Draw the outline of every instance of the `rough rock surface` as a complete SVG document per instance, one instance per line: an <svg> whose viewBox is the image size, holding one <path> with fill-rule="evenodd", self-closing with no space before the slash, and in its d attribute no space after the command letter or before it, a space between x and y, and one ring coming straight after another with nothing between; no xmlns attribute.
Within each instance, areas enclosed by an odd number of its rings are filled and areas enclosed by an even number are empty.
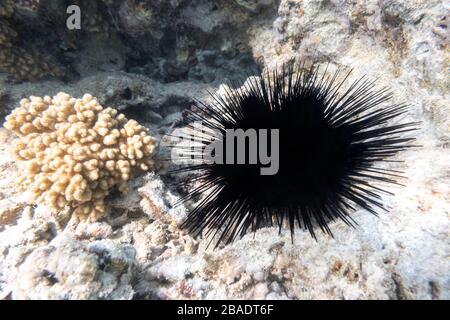
<svg viewBox="0 0 450 320"><path fill-rule="evenodd" d="M391 86L396 102L407 102L410 106L408 120L423 121L416 142L423 147L403 153L396 168L405 171L405 187L393 189L395 196L384 199L389 212L376 217L363 210L353 213L359 227L352 229L339 222L333 224L334 239L322 234L316 242L306 232L298 231L292 244L288 231L279 236L276 229L266 228L215 251L207 247L208 239L194 239L177 227L185 213L184 208L172 208L178 193L170 184L170 177L149 174L132 182L132 192L126 197L110 199L110 217L93 224L73 224L67 219L55 220L43 206L32 206L11 187L16 166L8 152L15 137L0 129L0 298L162 299L255 298L290 299L450 299L450 219L450 151L450 98L448 92L448 4L437 0L405 1L372 0L360 1L328 0L304 1L297 0L221 1L213 7L209 1L164 1L164 13L152 20L152 6L139 9L138 19L133 21L124 13L119 25L122 34L135 33L136 56L131 58L122 45L105 49L124 61L113 66L89 59L93 49L81 50L74 63L83 76L66 84L52 79L35 83L8 83L6 75L0 74L0 110L4 116L25 96L51 94L62 90L74 96L90 91L103 104L121 109L131 117L142 117L156 136L165 134L182 116L194 97L203 98L235 70L249 72L256 66L272 68L290 60L323 62L353 68L353 79L365 74L378 80L379 86ZM141 63L143 53L150 55L148 61ZM123 7L121 12L132 12L137 9Z"/></svg>

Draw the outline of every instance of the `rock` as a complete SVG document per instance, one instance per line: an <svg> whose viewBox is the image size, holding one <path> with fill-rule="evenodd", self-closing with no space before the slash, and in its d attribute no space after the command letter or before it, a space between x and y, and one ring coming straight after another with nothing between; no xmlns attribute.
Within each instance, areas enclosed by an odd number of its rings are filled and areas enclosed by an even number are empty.
<svg viewBox="0 0 450 320"><path fill-rule="evenodd" d="M115 245L110 240L95 241L86 245L72 239L61 236L55 239L50 243L33 251L25 260L19 269L20 275L12 286L12 299L131 299L133 295L133 290L130 283L135 262L134 257L134 248L125 246L123 247Z"/></svg>
<svg viewBox="0 0 450 320"><path fill-rule="evenodd" d="M13 224L16 220L17 218L24 206L19 202L15 199L11 199L7 198L6 199L0 200L0 226L8 225L9 224Z"/></svg>
<svg viewBox="0 0 450 320"><path fill-rule="evenodd" d="M259 283L255 286L254 291L254 292L252 296L253 297L256 299L265 299L267 294L269 293L269 290L266 283Z"/></svg>
<svg viewBox="0 0 450 320"><path fill-rule="evenodd" d="M248 29L272 17L276 11L276 5L268 6L274 1L251 1L251 3L238 3L222 0L213 2L205 0L180 1L121 2L117 19L120 23L120 32L130 38L129 71L144 74L164 82L170 82L184 80L194 80L219 84L225 79L237 80L243 77L248 73L254 74L258 72L258 66L252 58L251 49L248 45ZM257 7L260 15L252 14Z"/></svg>
<svg viewBox="0 0 450 320"><path fill-rule="evenodd" d="M140 195L142 196L142 200L140 204L146 214L154 218L157 218L168 222L181 223L186 217L186 209L181 205L175 205L178 200L178 198L168 190L162 180L154 174L150 174L145 177L146 183L139 190Z"/></svg>
<svg viewBox="0 0 450 320"><path fill-rule="evenodd" d="M185 103L195 97L201 97L207 95L206 89L210 86L203 84L184 82L174 83L165 85L141 75L127 73L119 71L113 71L109 72L100 72L71 83L63 84L56 81L43 81L38 86L32 83L26 82L9 86L7 100L0 110L4 115L19 105L18 103L21 99L32 95L36 96L55 95L60 91L64 91L73 96L81 96L85 93L95 93L98 100L102 105L112 107L124 112L131 117L136 117L140 109L151 109L151 111L156 111L162 107L169 106L176 106L181 101ZM2 81L2 76L0 73L0 84L5 85ZM152 119L139 119L141 123L142 120L147 121Z"/></svg>
<svg viewBox="0 0 450 320"><path fill-rule="evenodd" d="M117 60L117 64L111 64L94 55L89 57L95 46L85 47L93 38L84 38L70 61L83 77L64 83L52 79L35 83L11 83L0 73L0 113L5 116L24 96L54 94L62 90L76 96L90 91L105 105L115 107L131 118L138 117L159 139L179 127L185 111L191 107L194 98L208 100L207 90L222 92L227 79L235 80L259 73L259 68L269 70L289 61L329 64L329 69L340 67L354 70L350 78L354 80L364 75L377 80L377 86L392 88L394 103L407 103L409 110L406 121L421 121L421 129L416 133L418 148L401 154L402 163L393 164L392 169L405 171L404 188L392 188L395 196L382 198L390 212L376 217L361 209L353 214L359 225L355 230L338 221L331 225L335 238L320 234L316 242L305 231L297 230L293 241L288 230L265 228L215 250L208 246L210 238L194 238L179 228L190 207L174 206L185 186L179 186L173 175L149 173L130 182L130 193L123 197L111 197L109 217L94 224L71 225L64 213L56 220L44 206L29 206L24 195L11 188L17 167L8 153L15 137L0 129L0 298L167 299L450 299L449 194L450 176L448 172L450 132L448 62L448 18L446 5L438 0L377 1L320 0L316 1L284 0L224 1L189 0L185 1L152 1L138 7L134 1L113 1L117 44L104 49L98 41L98 50Z"/></svg>
<svg viewBox="0 0 450 320"><path fill-rule="evenodd" d="M270 5L274 3L276 1L270 0L235 0L236 3L252 11L256 11L262 7Z"/></svg>

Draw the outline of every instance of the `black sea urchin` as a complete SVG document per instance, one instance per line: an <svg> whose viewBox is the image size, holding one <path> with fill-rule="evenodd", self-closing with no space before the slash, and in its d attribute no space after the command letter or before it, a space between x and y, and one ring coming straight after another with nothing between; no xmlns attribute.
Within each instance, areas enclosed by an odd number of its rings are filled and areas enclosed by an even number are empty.
<svg viewBox="0 0 450 320"><path fill-rule="evenodd" d="M349 215L358 205L376 215L375 207L384 209L380 194L389 192L377 186L378 182L399 184L394 180L400 172L374 166L376 162L393 161L388 159L409 146L413 138L403 137L404 133L415 130L416 123L394 123L408 108L404 105L389 103L392 95L387 89L374 89L375 82L362 78L343 89L346 80L350 74L337 71L327 75L327 70L321 73L317 67L308 68L288 66L282 68L281 72L274 71L249 81L239 90L227 90L224 95L213 95L213 104L197 102L195 110L188 113L187 122L200 121L207 128L206 132L190 126L194 133L194 140L199 142L203 148L195 148L188 156L197 155L215 140L225 144L230 142L226 133L228 129L241 130L278 129L279 134L276 148L269 143L268 152L278 152L279 165L275 174L263 175L260 170L267 166L267 162L250 163L248 153L244 164L228 163L224 161L193 163L178 170L192 173L188 179L197 183L180 201L201 198L182 226L196 235L205 230L215 235L219 234L217 245L221 242L229 243L249 230L254 231L264 226L276 224L281 228L286 221L293 236L296 225L308 230L315 239L315 227L331 235L329 221L341 219L350 226L356 223ZM244 149L250 154L252 140L247 136ZM230 155L230 149L223 148L223 156ZM257 137L270 143L267 135ZM230 156L236 160L235 152ZM232 151L239 151L235 145Z"/></svg>

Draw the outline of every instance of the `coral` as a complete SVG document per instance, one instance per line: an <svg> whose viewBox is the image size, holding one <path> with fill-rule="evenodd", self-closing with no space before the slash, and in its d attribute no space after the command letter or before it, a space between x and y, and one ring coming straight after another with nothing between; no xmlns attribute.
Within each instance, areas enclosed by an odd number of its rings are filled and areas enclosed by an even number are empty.
<svg viewBox="0 0 450 320"><path fill-rule="evenodd" d="M17 46L9 47L2 47L0 44L0 70L1 68L16 79L36 81L47 76L52 76L60 79L64 77L64 69L56 63L50 58L45 57L38 53L32 52L29 50L24 49Z"/></svg>
<svg viewBox="0 0 450 320"><path fill-rule="evenodd" d="M11 41L17 36L17 32L13 29L7 20L0 17L0 47L3 46L9 46L11 45Z"/></svg>
<svg viewBox="0 0 450 320"><path fill-rule="evenodd" d="M16 181L21 189L30 189L34 202L46 204L56 213L68 205L75 209L73 213L76 218L95 220L105 212L104 199L113 187L124 193L127 191L126 183L133 173L132 169L148 170L154 165L150 158L154 149L154 139L147 134L148 129L140 125L134 120L127 120L124 115L111 108L104 108L89 94L84 95L82 99L76 99L65 93L59 93L54 97L31 97L20 102L21 106L13 111L6 119L4 126L21 137L15 148L16 157L25 162L26 168Z"/></svg>
<svg viewBox="0 0 450 320"><path fill-rule="evenodd" d="M254 12L232 1L195 1L191 0L175 1L158 0L150 1L121 1L117 10L113 9L111 13L120 33L121 38L131 49L128 55L127 67L138 73L145 74L160 81L167 82L190 79L205 82L215 82L219 83L225 79L239 79L249 74L259 74L259 67L252 57L251 51L247 45L249 32L252 28L273 16L276 12L276 6L263 6L258 9L258 18L253 18Z"/></svg>
<svg viewBox="0 0 450 320"><path fill-rule="evenodd" d="M8 17L12 15L14 11L14 1L12 0L0 0L0 17Z"/></svg>
<svg viewBox="0 0 450 320"><path fill-rule="evenodd" d="M13 29L7 19L13 14L14 10L14 2L9 0L0 0L0 46L9 46L12 38L13 40L17 36L17 32Z"/></svg>
<svg viewBox="0 0 450 320"><path fill-rule="evenodd" d="M21 267L21 271L25 276L20 278L12 287L14 292L13 297L15 299L71 299L131 299L134 294L130 282L134 275L135 257L135 250L129 245L116 244L109 240L96 241L86 244L68 237L60 237L47 246L43 246L33 251ZM42 297L43 291L47 293ZM29 290L31 285L34 290Z"/></svg>
<svg viewBox="0 0 450 320"><path fill-rule="evenodd" d="M319 241L312 239L307 232L297 232L293 243L287 228L280 237L276 228L264 228L216 251L205 250L208 240L196 241L179 228L180 207L172 207L186 187L180 180L181 175L159 177L152 172L129 181L129 193L125 196L107 196L108 218L97 222L65 223L72 213L54 215L44 206L27 205L27 195L12 187L20 164L9 154L18 138L10 131L0 127L0 299L129 299L131 290L133 299L253 299L263 297L272 299L450 299L449 193L450 131L448 59L448 23L447 8L442 0L378 1L319 0L315 1L291 0L274 1L275 13L264 7L254 12L236 4L238 0L182 0L124 1L114 0L113 15L120 33L117 41L98 42L99 34L77 33L77 47L70 46L59 39L65 28L65 10L55 9L62 17L56 20L42 15L37 20L50 23L33 29L16 13L12 26L21 25L19 38L31 40L26 45L51 52L74 66L91 63L91 53L121 52L119 67L109 68L110 56L96 58L92 68L77 81L65 83L51 79L41 82L11 82L0 74L0 111L5 116L18 106L11 103L29 95L42 96L63 91L80 98L84 92L93 92L102 106L110 106L145 125L163 142L173 128L179 128L194 100L209 101L208 91L223 94L225 78L246 77L253 57L262 69L272 69L291 59L330 62L330 68L340 66L353 68L353 77L377 78L380 86L391 87L395 94L395 103L413 100L406 121L423 121L417 142L424 148L402 154L405 162L392 162L386 168L406 172L405 187L390 189L397 195L382 197L390 213L381 213L379 219L362 209L354 215L360 227L348 228L343 221L333 222L334 238L318 233ZM405 55L399 55L400 78L396 75L390 48L385 40L401 28L408 43ZM389 4L390 16L399 16L401 25L386 32L384 12ZM124 269L120 251L130 257L132 272ZM153 15L139 14L138 2L147 4ZM41 0L39 11L48 3L65 6L62 0ZM91 250L91 243L104 244L102 250ZM189 70L188 74L171 74L182 69ZM131 246L135 249L135 258L128 250ZM163 145L157 152L162 155Z"/></svg>
<svg viewBox="0 0 450 320"><path fill-rule="evenodd" d="M72 3L80 6L81 10L81 18L82 24L81 28L83 32L93 33L108 34L110 27L108 22L109 18L106 8L111 3L95 0L79 0Z"/></svg>
<svg viewBox="0 0 450 320"><path fill-rule="evenodd" d="M83 29L89 32L107 34L110 28L109 25L108 20L106 15L102 13L100 3L93 1L89 1L89 3L87 6L88 9L83 11L84 15Z"/></svg>
<svg viewBox="0 0 450 320"><path fill-rule="evenodd" d="M64 69L55 62L54 59L47 57L40 53L26 42L24 43L17 31L13 28L14 24L10 21L15 8L13 1L2 1L0 4L0 70L4 71L16 79L21 80L28 80L35 81L47 76L52 76L60 79L64 78Z"/></svg>

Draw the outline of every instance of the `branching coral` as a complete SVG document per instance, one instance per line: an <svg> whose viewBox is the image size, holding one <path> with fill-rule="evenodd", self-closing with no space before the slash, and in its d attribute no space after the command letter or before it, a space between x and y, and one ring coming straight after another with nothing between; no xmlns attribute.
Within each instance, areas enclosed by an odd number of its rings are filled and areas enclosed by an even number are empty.
<svg viewBox="0 0 450 320"><path fill-rule="evenodd" d="M94 220L105 212L104 199L115 186L120 192L126 192L126 184L135 169L147 170L153 167L151 158L155 143L153 138L148 133L148 129L139 124L134 120L127 120L124 115L111 108L103 108L93 96L87 94L81 99L76 99L65 93L59 93L54 97L31 97L20 102L21 106L16 109L6 118L5 127L20 136L20 140L15 149L15 155L27 165L17 182L21 189L30 189L34 202L47 204L53 211L58 212L68 205L75 209L73 214L78 218Z"/></svg>
<svg viewBox="0 0 450 320"><path fill-rule="evenodd" d="M17 32L13 29L7 20L0 17L0 46L11 46L11 41L17 36Z"/></svg>
<svg viewBox="0 0 450 320"><path fill-rule="evenodd" d="M13 77L19 80L30 80L32 81L40 79L46 76L52 76L60 79L64 78L64 69L57 64L55 60L37 52L34 48L21 38L14 26L13 16L15 8L15 1L5 0L0 0L0 70L6 72Z"/></svg>
<svg viewBox="0 0 450 320"><path fill-rule="evenodd" d="M0 0L0 17L8 17L12 15L14 11L14 1L12 0Z"/></svg>
<svg viewBox="0 0 450 320"><path fill-rule="evenodd" d="M0 44L0 68L17 79L35 81L49 75L61 79L64 77L64 69L52 61L52 59L44 57L37 53L31 52L17 46L7 47L2 47Z"/></svg>
<svg viewBox="0 0 450 320"><path fill-rule="evenodd" d="M14 2L11 0L0 0L0 46L5 46L10 45L11 40L17 36L17 32L13 29L7 19L10 18L14 11Z"/></svg>
<svg viewBox="0 0 450 320"><path fill-rule="evenodd" d="M13 14L14 10L14 2L10 0L0 0L0 46L9 46L12 40L17 36L17 32L12 28L7 19Z"/></svg>

